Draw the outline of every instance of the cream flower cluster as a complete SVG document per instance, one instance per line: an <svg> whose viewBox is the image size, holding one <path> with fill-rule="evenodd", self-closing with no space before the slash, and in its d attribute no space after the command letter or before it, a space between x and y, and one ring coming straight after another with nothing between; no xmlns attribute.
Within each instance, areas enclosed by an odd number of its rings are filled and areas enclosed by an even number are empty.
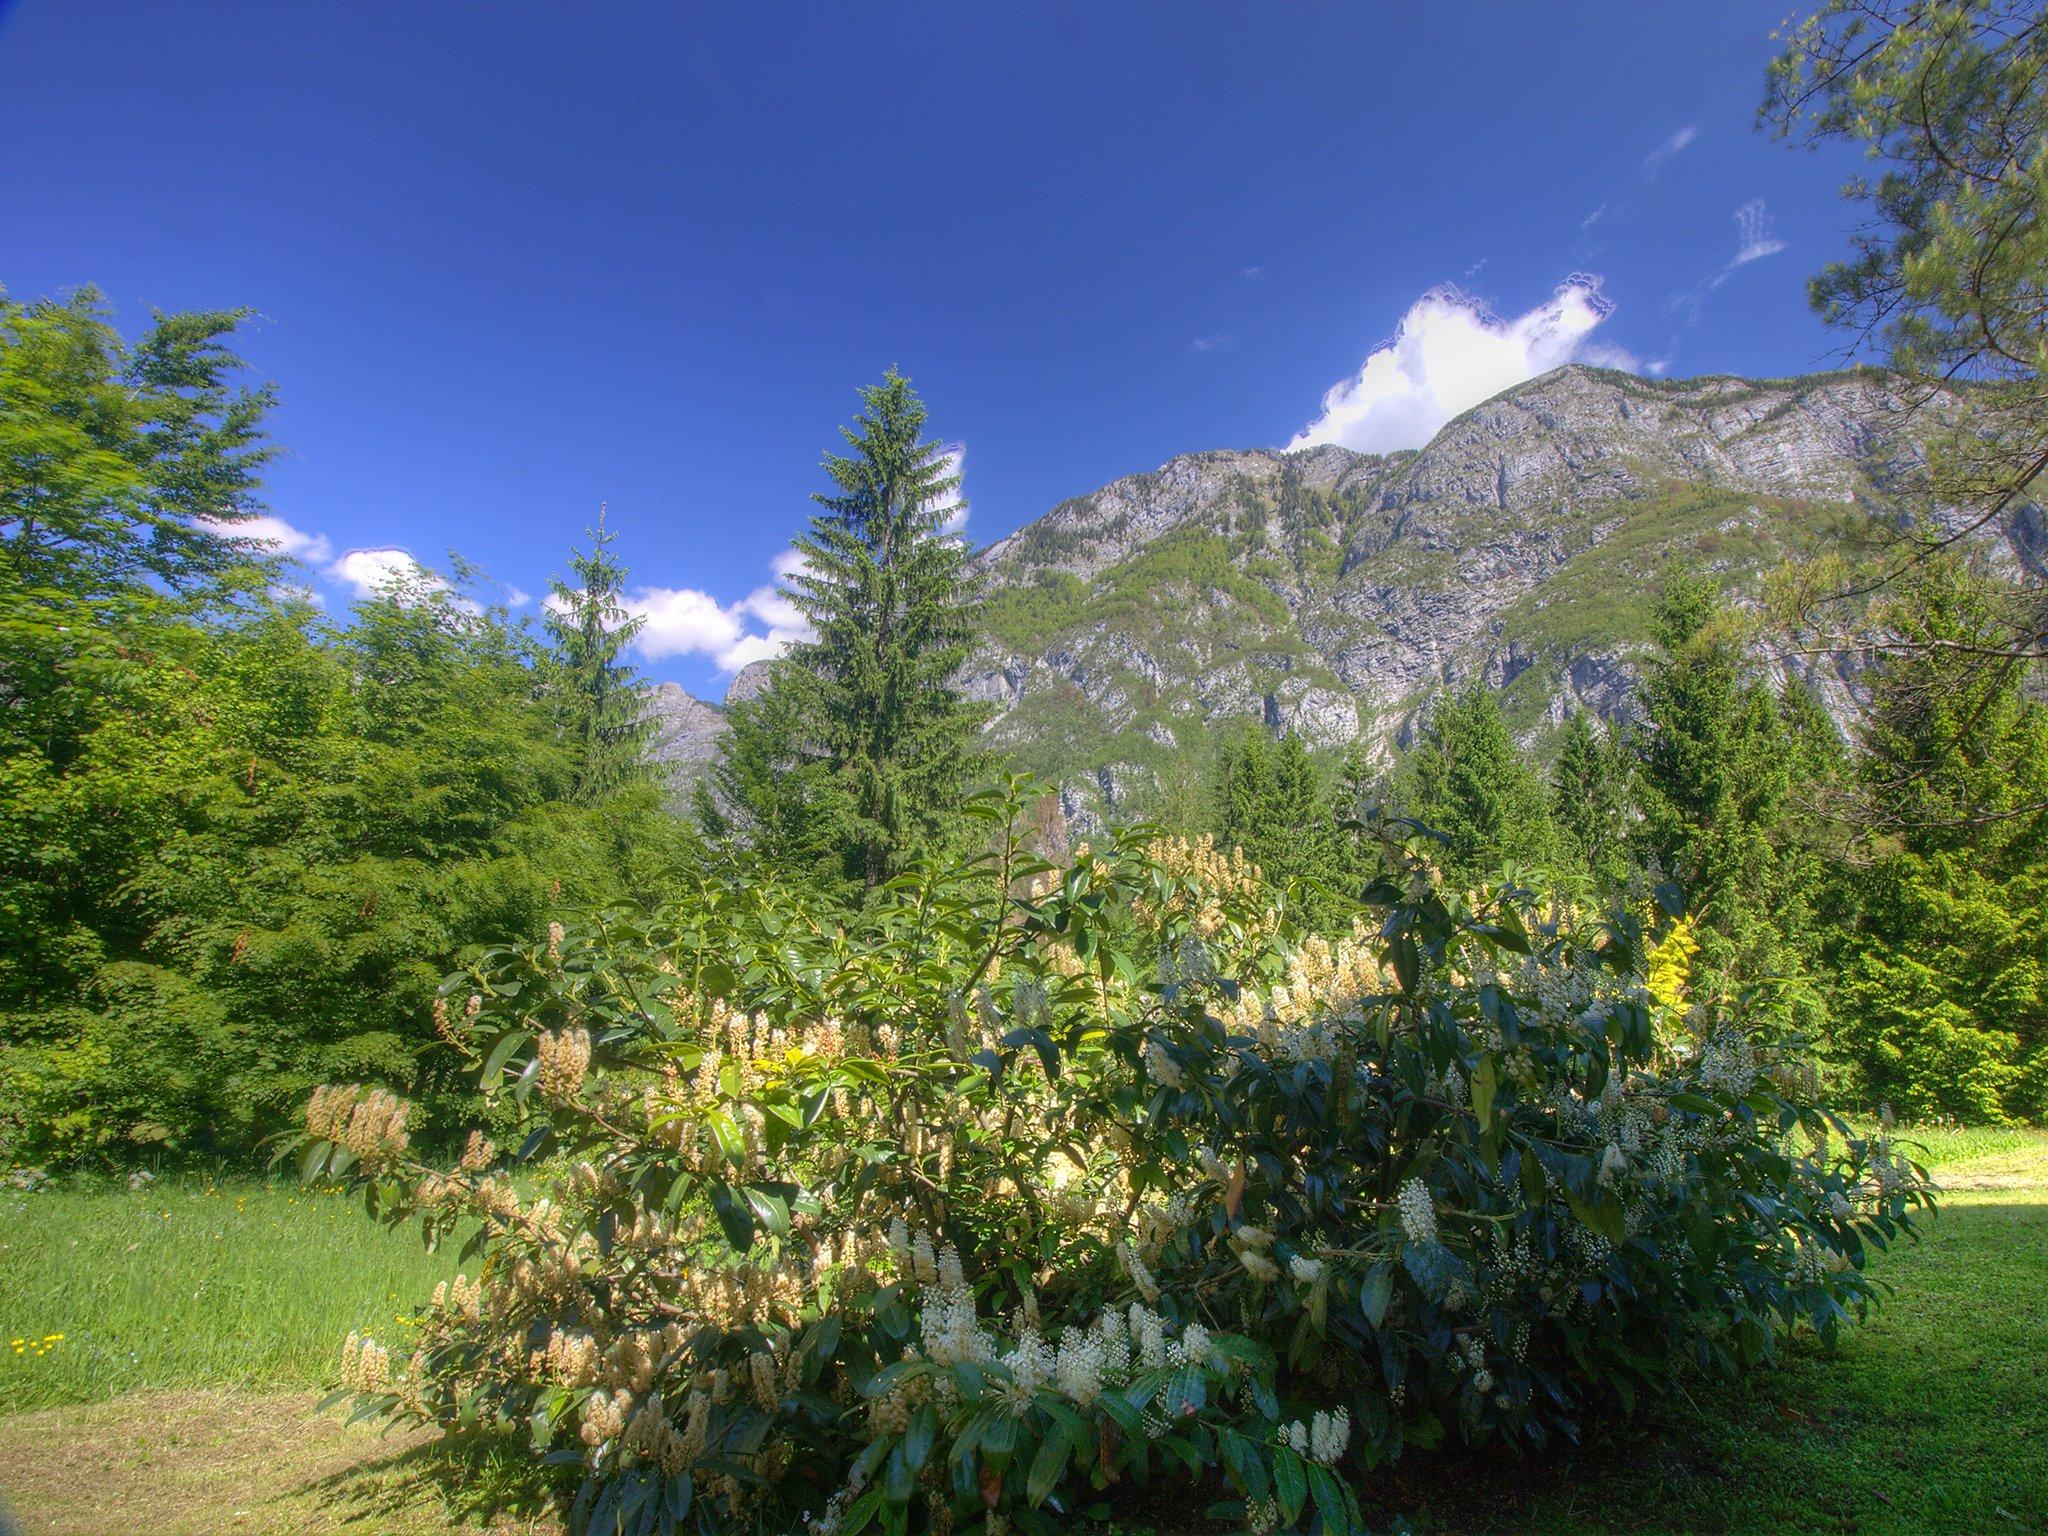
<svg viewBox="0 0 2048 1536"><path fill-rule="evenodd" d="M1232 848L1227 854L1216 847L1213 836L1205 835L1193 841L1183 837L1157 839L1145 845L1141 854L1181 885L1162 911L1143 899L1136 904L1136 916L1149 926L1165 926L1180 919L1199 937L1208 939L1226 927L1233 906L1271 913L1270 905L1261 901L1265 885L1259 866L1245 859L1241 849Z"/></svg>
<svg viewBox="0 0 2048 1536"><path fill-rule="evenodd" d="M436 1310L471 1321L482 1320L485 1307L485 1289L480 1283L470 1281L465 1274L459 1273L453 1281L438 1281L431 1302Z"/></svg>
<svg viewBox="0 0 2048 1536"><path fill-rule="evenodd" d="M1734 1028L1722 1028L1710 1036L1700 1051L1694 1073L1701 1085L1711 1091L1727 1092L1737 1097L1748 1095L1756 1084L1759 1069L1752 1049L1746 1037Z"/></svg>
<svg viewBox="0 0 2048 1536"><path fill-rule="evenodd" d="M1283 980L1263 995L1243 989L1222 1015L1233 1033L1252 1036L1267 1059L1290 1061L1329 1061L1342 1049L1344 1020L1355 1016L1368 999L1392 990L1375 949L1373 934L1360 922L1350 934L1333 941L1313 934L1290 952Z"/></svg>
<svg viewBox="0 0 2048 1536"><path fill-rule="evenodd" d="M1433 1199L1426 1183L1419 1176L1410 1178L1402 1185L1397 1198L1399 1218L1404 1233L1410 1242L1419 1245L1434 1244L1440 1240Z"/></svg>
<svg viewBox="0 0 2048 1536"><path fill-rule="evenodd" d="M1280 1269L1267 1252L1273 1244L1273 1234L1264 1228L1249 1223L1240 1225L1231 1232L1230 1241L1239 1264L1254 1282L1262 1285L1271 1283L1280 1277Z"/></svg>
<svg viewBox="0 0 2048 1536"><path fill-rule="evenodd" d="M1280 1439L1298 1454L1325 1465L1334 1465L1343 1456L1351 1434L1351 1420L1347 1409L1340 1407L1333 1411L1316 1410L1308 1422L1296 1420L1281 1427Z"/></svg>
<svg viewBox="0 0 2048 1536"><path fill-rule="evenodd" d="M340 1384L351 1391L363 1394L374 1394L388 1389L391 1377L388 1350L371 1339L351 1331L343 1345L340 1371Z"/></svg>
<svg viewBox="0 0 2048 1536"><path fill-rule="evenodd" d="M366 1166L396 1160L409 1150L408 1120L413 1106L385 1090L357 1085L338 1086L322 1085L313 1091L306 1112L306 1130L314 1139L342 1145Z"/></svg>
<svg viewBox="0 0 2048 1536"><path fill-rule="evenodd" d="M538 1086L545 1097L558 1103L573 1101L582 1090L591 1059L591 1042L587 1031L578 1026L557 1031L543 1032L537 1037L536 1044Z"/></svg>

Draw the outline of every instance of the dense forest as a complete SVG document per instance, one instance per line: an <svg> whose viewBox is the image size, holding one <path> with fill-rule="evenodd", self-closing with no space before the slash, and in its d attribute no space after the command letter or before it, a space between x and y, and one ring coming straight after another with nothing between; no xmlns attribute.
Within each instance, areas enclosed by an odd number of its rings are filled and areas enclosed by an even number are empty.
<svg viewBox="0 0 2048 1536"><path fill-rule="evenodd" d="M567 914L663 903L717 868L817 892L857 925L876 891L918 857L974 849L973 797L1004 777L950 680L973 634L971 568L935 512L955 491L910 384L894 374L870 391L806 536L794 593L816 634L774 665L772 687L734 710L726 754L690 815L674 813L644 753L645 705L625 653L635 632L606 530L574 553L538 626L474 600L460 571L403 579L343 617L325 614L243 524L258 511L270 391L243 383L230 314L162 316L130 343L91 293L7 306L0 318L0 574L0 754L0 1144L15 1161L251 1155L320 1081L372 1079L420 1096L438 1118L472 1112L446 1032L440 980L476 947L537 933ZM1766 668L1768 613L1680 570L1667 573L1636 720L1614 725L1579 714L1525 750L1484 686L1440 698L1412 746L1388 768L1355 753L1333 761L1247 721L1183 771L1149 811L1163 830L1239 850L1312 922L1343 925L1383 868L1360 818L1378 810L1429 827L1443 872L1465 886L1506 881L1678 913L1665 958L1689 998L1814 1045L1840 1091L1913 1117L2038 1118L2048 1111L2048 866L2042 848L2048 741L2029 665L1990 666L2009 594L1961 548L1918 563L1888 587L1854 740L1805 691ZM1070 839L1047 803L1040 850L1058 858Z"/></svg>

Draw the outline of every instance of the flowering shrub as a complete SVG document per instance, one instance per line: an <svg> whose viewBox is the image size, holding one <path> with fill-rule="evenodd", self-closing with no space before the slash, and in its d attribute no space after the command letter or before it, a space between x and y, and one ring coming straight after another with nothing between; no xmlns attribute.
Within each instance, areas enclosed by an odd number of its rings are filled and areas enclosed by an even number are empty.
<svg viewBox="0 0 2048 1536"><path fill-rule="evenodd" d="M533 1129L509 1155L476 1133L454 1168L416 1162L402 1104L367 1088L323 1090L299 1147L308 1176L359 1180L375 1215L419 1219L433 1238L471 1227L476 1272L438 1290L409 1349L351 1338L341 1384L362 1410L451 1425L495 1420L522 1427L538 1455L585 1468L573 1521L593 1531L1044 1531L1109 1486L1206 1479L1222 1516L1253 1530L1358 1530L1357 1474L1448 1433L1542 1443L1690 1368L1729 1372L1763 1362L1796 1324L1829 1337L1873 1297L1863 1261L1928 1201L1922 1172L1816 1104L1810 1068L1727 1023L1653 1029L1641 923L1625 914L1596 921L1514 890L1442 890L1409 827L1373 823L1400 878L1371 893L1373 919L1334 937L1301 932L1251 867L1205 846L1130 836L1057 869L1028 856L1014 798L984 859L903 879L857 931L737 879L652 916L612 915L484 954L449 984L440 1020L490 1093L518 1103Z"/></svg>

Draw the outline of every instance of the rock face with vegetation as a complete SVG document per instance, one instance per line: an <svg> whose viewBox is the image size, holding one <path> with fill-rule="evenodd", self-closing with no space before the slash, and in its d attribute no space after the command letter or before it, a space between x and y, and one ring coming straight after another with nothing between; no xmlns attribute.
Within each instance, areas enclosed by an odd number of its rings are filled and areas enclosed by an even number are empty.
<svg viewBox="0 0 2048 1536"><path fill-rule="evenodd" d="M1925 462L1926 413L1907 432L1903 398L1884 374L1854 371L1770 383L1721 377L1667 382L1572 365L1508 391L1450 422L1423 450L1371 456L1335 447L1193 453L1068 502L984 552L987 636L963 675L970 693L997 706L994 740L1030 767L1067 785L1070 811L1141 809L1146 792L1224 721L1253 717L1327 748L1362 739L1379 751L1408 740L1431 693L1478 678L1505 689L1503 705L1518 734L1535 739L1579 704L1610 718L1627 714L1661 569L1674 560L1737 583L1838 542L1893 514L1893 492ZM2005 558L2040 565L2039 509L2019 509L1999 531ZM1832 671L1809 677L1838 716L1853 708L1852 688Z"/></svg>
<svg viewBox="0 0 2048 1536"><path fill-rule="evenodd" d="M651 722L648 741L648 756L659 766L670 791L670 798L687 804L691 789L718 757L728 724L720 707L699 699L675 682L660 682L646 689L647 714Z"/></svg>

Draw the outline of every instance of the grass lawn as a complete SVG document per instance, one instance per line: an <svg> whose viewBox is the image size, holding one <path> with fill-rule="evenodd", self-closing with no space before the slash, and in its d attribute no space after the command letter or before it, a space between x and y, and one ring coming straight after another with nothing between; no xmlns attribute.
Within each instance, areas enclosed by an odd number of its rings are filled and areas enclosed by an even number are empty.
<svg viewBox="0 0 2048 1536"><path fill-rule="evenodd" d="M0 1491L31 1536L325 1532L427 1533L556 1531L551 1518L518 1501L512 1464L421 1435L387 1436L311 1414L341 1335L354 1326L400 1340L407 1307L454 1265L422 1255L411 1232L378 1232L351 1203L282 1187L193 1184L0 1196ZM1737 1389L1649 1406L1620 1436L1536 1468L1494 1450L1413 1460L1367 1501L1387 1519L1404 1514L1422 1536L1753 1535L1820 1532L1860 1536L1972 1536L2048 1528L2048 1132L1928 1132L1927 1157L1949 1194L1925 1238L1877 1261L1896 1294L1835 1356L1802 1347L1785 1370Z"/></svg>
<svg viewBox="0 0 2048 1536"><path fill-rule="evenodd" d="M281 1184L195 1180L157 1182L144 1188L50 1188L31 1193L0 1189L0 1414L97 1401L135 1390L193 1387L309 1387L331 1374L348 1330L400 1333L407 1311L456 1269L453 1252L426 1256L415 1230L381 1230L352 1199Z"/></svg>

